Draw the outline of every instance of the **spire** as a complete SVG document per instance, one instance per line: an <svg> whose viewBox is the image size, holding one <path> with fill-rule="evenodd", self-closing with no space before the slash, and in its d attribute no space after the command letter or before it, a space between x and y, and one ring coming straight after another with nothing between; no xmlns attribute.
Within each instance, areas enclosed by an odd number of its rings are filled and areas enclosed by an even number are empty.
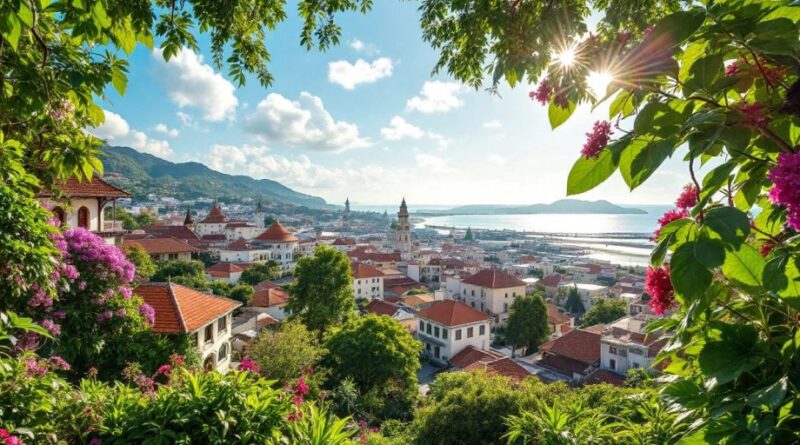
<svg viewBox="0 0 800 445"><path fill-rule="evenodd" d="M263 207L261 199L259 199L257 203L256 210L256 212L263 212Z"/></svg>
<svg viewBox="0 0 800 445"><path fill-rule="evenodd" d="M184 226L188 226L194 224L194 222L191 216L190 208L188 207L187 207L185 220L184 221Z"/></svg>
<svg viewBox="0 0 800 445"><path fill-rule="evenodd" d="M348 197L345 202L345 211L348 212L350 211L350 204L349 197Z"/></svg>
<svg viewBox="0 0 800 445"><path fill-rule="evenodd" d="M407 217L408 215L408 211L406 203L405 198L403 197L398 214L398 217Z"/></svg>

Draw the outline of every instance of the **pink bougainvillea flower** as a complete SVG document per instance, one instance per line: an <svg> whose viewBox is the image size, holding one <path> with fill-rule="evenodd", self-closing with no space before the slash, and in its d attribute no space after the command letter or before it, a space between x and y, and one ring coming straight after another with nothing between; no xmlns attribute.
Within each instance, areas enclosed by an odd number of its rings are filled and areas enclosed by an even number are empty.
<svg viewBox="0 0 800 445"><path fill-rule="evenodd" d="M44 327L51 335L56 336L60 335L61 331L61 326L50 319L46 319L41 322L42 327Z"/></svg>
<svg viewBox="0 0 800 445"><path fill-rule="evenodd" d="M696 186L689 184L684 187L682 192L676 201L675 205L679 209L689 209L697 205L698 199L698 195Z"/></svg>
<svg viewBox="0 0 800 445"><path fill-rule="evenodd" d="M742 103L737 107L741 115L741 124L746 127L755 128L764 127L769 121L769 117L763 104L759 102L753 103Z"/></svg>
<svg viewBox="0 0 800 445"><path fill-rule="evenodd" d="M656 268L650 267L647 269L645 281L645 290L650 297L649 305L656 315L662 315L668 310L676 306L674 295L674 290L670 278L670 269L668 264L667 266Z"/></svg>
<svg viewBox="0 0 800 445"><path fill-rule="evenodd" d="M740 73L740 63L738 60L732 62L725 67L725 76L728 77L734 77L739 75Z"/></svg>
<svg viewBox="0 0 800 445"><path fill-rule="evenodd" d="M296 393L302 396L305 396L309 391L309 387L306 382L304 377L300 377L297 382L295 389Z"/></svg>
<svg viewBox="0 0 800 445"><path fill-rule="evenodd" d="M59 356L53 356L49 359L53 365L59 369L66 371L69 371L71 368L70 364L64 360L64 359Z"/></svg>
<svg viewBox="0 0 800 445"><path fill-rule="evenodd" d="M239 371L249 371L256 374L260 373L260 367L257 362L249 357L244 357L241 362L239 366Z"/></svg>
<svg viewBox="0 0 800 445"><path fill-rule="evenodd" d="M539 83L539 84L536 90L529 93L529 97L533 100L538 101L541 105L545 105L549 103L551 97L553 92L553 88L549 84L546 78Z"/></svg>
<svg viewBox="0 0 800 445"><path fill-rule="evenodd" d="M587 139L580 154L587 159L592 158L597 158L608 143L611 135L612 134L610 121L598 121L594 123L592 132L586 133Z"/></svg>
<svg viewBox="0 0 800 445"><path fill-rule="evenodd" d="M140 314L151 327L155 324L155 310L150 305L146 303L142 303L140 306L139 311Z"/></svg>
<svg viewBox="0 0 800 445"><path fill-rule="evenodd" d="M164 364L159 367L156 374L165 375L169 376L172 370L172 366L169 364Z"/></svg>
<svg viewBox="0 0 800 445"><path fill-rule="evenodd" d="M687 217L689 213L687 209L671 209L666 212L662 216L658 221L659 226L653 234L651 240L656 240L665 226L674 221L680 219Z"/></svg>
<svg viewBox="0 0 800 445"><path fill-rule="evenodd" d="M774 185L768 194L770 199L775 205L784 206L787 210L787 225L796 231L800 231L800 153L783 153L778 156L776 165L770 172L768 176Z"/></svg>

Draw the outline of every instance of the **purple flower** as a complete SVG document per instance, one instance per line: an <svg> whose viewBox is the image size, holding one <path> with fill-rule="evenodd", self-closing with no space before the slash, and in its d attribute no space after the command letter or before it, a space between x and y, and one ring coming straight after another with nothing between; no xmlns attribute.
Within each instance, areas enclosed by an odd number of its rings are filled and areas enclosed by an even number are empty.
<svg viewBox="0 0 800 445"><path fill-rule="evenodd" d="M86 281L80 281L78 284L78 289L81 290L85 290L87 285Z"/></svg>
<svg viewBox="0 0 800 445"><path fill-rule="evenodd" d="M769 172L769 178L774 184L773 188L769 191L769 196L772 202L778 205L786 207L787 213L787 225L796 231L800 231L800 153L781 153L777 159L777 165Z"/></svg>
<svg viewBox="0 0 800 445"><path fill-rule="evenodd" d="M144 317L147 323L151 326L153 326L155 322L155 310L150 305L146 303L141 303L139 310L139 314Z"/></svg>
<svg viewBox="0 0 800 445"><path fill-rule="evenodd" d="M56 336L60 335L61 331L61 326L50 319L46 319L41 322L42 327L44 327L51 335Z"/></svg>
<svg viewBox="0 0 800 445"><path fill-rule="evenodd" d="M172 366L168 364L163 364L165 365L160 366L157 371L157 374L164 375L168 375L170 374L172 370Z"/></svg>
<svg viewBox="0 0 800 445"><path fill-rule="evenodd" d="M130 287L126 286L120 286L118 289L119 293L126 299L130 299L132 295L132 291Z"/></svg>
<svg viewBox="0 0 800 445"><path fill-rule="evenodd" d="M65 371L69 371L71 368L70 364L64 360L64 359L59 356L52 356L51 358L50 356L50 361L57 367Z"/></svg>
<svg viewBox="0 0 800 445"><path fill-rule="evenodd" d="M118 308L115 313L117 317L121 318L125 318L127 313L125 308Z"/></svg>
<svg viewBox="0 0 800 445"><path fill-rule="evenodd" d="M102 445L102 440L98 438L93 438L89 441L88 445Z"/></svg>
<svg viewBox="0 0 800 445"><path fill-rule="evenodd" d="M25 359L26 374L30 376L42 377L47 374L47 367L41 365L37 359L33 358Z"/></svg>
<svg viewBox="0 0 800 445"><path fill-rule="evenodd" d="M97 322L102 323L112 318L112 312L109 310L104 310L102 313L97 316Z"/></svg>
<svg viewBox="0 0 800 445"><path fill-rule="evenodd" d="M56 310L58 311L54 311L52 314L53 317L60 320L64 320L66 317L66 315L64 311L62 310Z"/></svg>
<svg viewBox="0 0 800 445"><path fill-rule="evenodd" d="M37 308L48 309L53 305L53 300L45 291L41 289L37 289L33 297L29 300L28 304L30 308Z"/></svg>

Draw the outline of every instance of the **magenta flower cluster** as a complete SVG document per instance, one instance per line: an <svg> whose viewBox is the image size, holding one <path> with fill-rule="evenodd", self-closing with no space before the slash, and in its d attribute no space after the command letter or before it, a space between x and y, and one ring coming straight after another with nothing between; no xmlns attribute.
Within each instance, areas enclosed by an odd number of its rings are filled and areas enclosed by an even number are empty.
<svg viewBox="0 0 800 445"><path fill-rule="evenodd" d="M668 264L667 266L656 268L650 267L647 269L645 281L645 290L650 297L649 306L656 315L662 315L668 310L676 306L673 287L670 278L670 269Z"/></svg>
<svg viewBox="0 0 800 445"><path fill-rule="evenodd" d="M260 367L257 362L249 357L244 357L240 363L238 370L241 371L248 371L256 374L260 373Z"/></svg>
<svg viewBox="0 0 800 445"><path fill-rule="evenodd" d="M547 79L544 79L538 86L536 90L529 93L529 97L533 100L538 101L542 105L548 104L552 95L554 90L548 83Z"/></svg>
<svg viewBox="0 0 800 445"><path fill-rule="evenodd" d="M697 205L698 201L698 190L696 186L689 184L684 187L682 192L675 202L676 207L679 209L690 209Z"/></svg>
<svg viewBox="0 0 800 445"><path fill-rule="evenodd" d="M2 445L23 445L22 440L18 437L11 434L8 430L4 428L0 428L0 438Z"/></svg>
<svg viewBox="0 0 800 445"><path fill-rule="evenodd" d="M146 303L142 303L139 309L139 313L151 327L155 324L155 310L150 305Z"/></svg>
<svg viewBox="0 0 800 445"><path fill-rule="evenodd" d="M689 214L688 210L684 208L678 208L676 209L671 209L664 213L661 218L658 219L659 226L652 235L651 240L656 241L664 227L673 221L687 217Z"/></svg>
<svg viewBox="0 0 800 445"><path fill-rule="evenodd" d="M777 165L770 171L769 176L774 185L769 193L770 200L777 205L784 206L787 211L787 225L796 231L800 231L800 153L781 153L777 159Z"/></svg>
<svg viewBox="0 0 800 445"><path fill-rule="evenodd" d="M610 121L598 121L594 123L592 132L586 134L587 140L582 149L581 153L586 159L597 158L608 143L611 135L612 134Z"/></svg>
<svg viewBox="0 0 800 445"><path fill-rule="evenodd" d="M135 267L125 256L123 252L115 246L108 244L97 235L83 228L74 228L66 231L63 236L67 246L65 254L67 261L73 264L81 264L78 268L90 272L91 276L104 281L119 282L126 284L132 282L135 276Z"/></svg>

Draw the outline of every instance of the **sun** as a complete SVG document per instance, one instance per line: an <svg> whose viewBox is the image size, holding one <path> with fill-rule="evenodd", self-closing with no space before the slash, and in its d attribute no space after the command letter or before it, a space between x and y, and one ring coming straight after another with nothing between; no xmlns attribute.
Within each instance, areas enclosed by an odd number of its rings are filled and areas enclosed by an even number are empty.
<svg viewBox="0 0 800 445"><path fill-rule="evenodd" d="M555 59L558 64L565 68L571 67L576 61L576 50L575 46L571 46L563 49L555 54Z"/></svg>
<svg viewBox="0 0 800 445"><path fill-rule="evenodd" d="M598 99L604 97L607 93L608 86L613 81L613 77L610 73L606 72L590 71L586 79L587 84L591 93Z"/></svg>

